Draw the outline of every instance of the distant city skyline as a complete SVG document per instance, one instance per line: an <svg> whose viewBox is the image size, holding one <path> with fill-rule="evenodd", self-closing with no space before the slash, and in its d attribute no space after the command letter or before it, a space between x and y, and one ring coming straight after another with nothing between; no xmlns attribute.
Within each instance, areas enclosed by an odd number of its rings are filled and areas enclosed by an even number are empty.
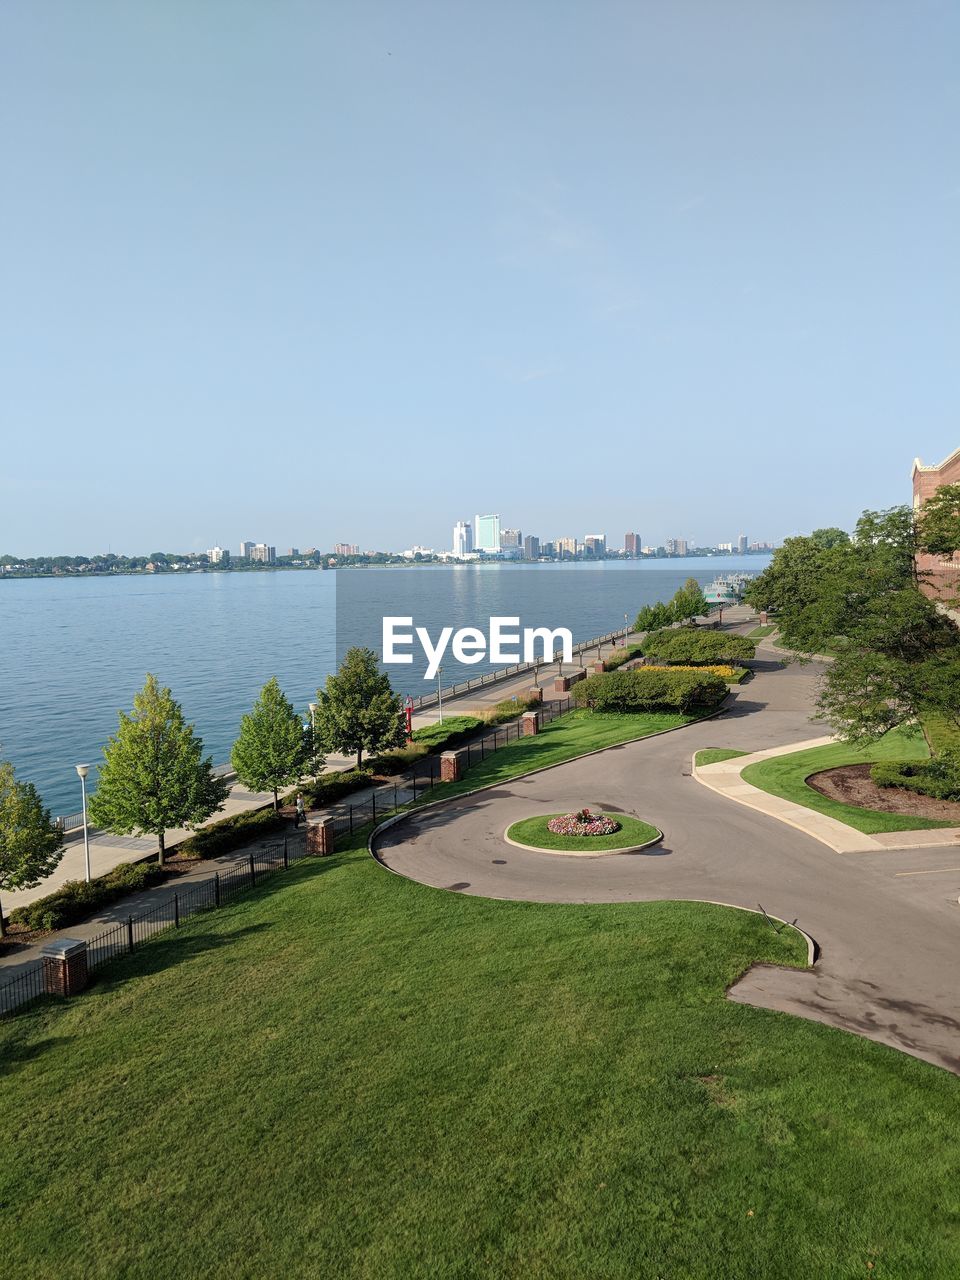
<svg viewBox="0 0 960 1280"><path fill-rule="evenodd" d="M638 529L647 545L678 537L712 543L755 529L772 541L825 524L851 528L861 510L909 501L912 456L938 462L957 446L960 259L955 251L960 194L953 157L959 7L924 0L908 5L623 4L451 6L374 0L368 5L245 6L240 22L222 5L9 5L0 10L0 67L7 102L0 235L7 252L0 307L4 449L0 477L0 548L23 555L126 548L232 549L253 533L278 545L448 546L454 520L499 509L506 525L543 538Z"/></svg>

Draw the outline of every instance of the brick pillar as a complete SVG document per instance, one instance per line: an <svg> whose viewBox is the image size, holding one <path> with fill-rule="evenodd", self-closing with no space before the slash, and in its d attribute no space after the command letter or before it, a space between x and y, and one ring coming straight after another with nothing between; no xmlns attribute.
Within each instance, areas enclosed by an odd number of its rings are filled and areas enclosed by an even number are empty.
<svg viewBox="0 0 960 1280"><path fill-rule="evenodd" d="M543 698L543 691L542 687L537 686L531 688L526 691L526 695L528 698L537 702L542 702Z"/></svg>
<svg viewBox="0 0 960 1280"><path fill-rule="evenodd" d="M593 671L596 673L604 673L605 669L605 664L603 660L598 660L593 663Z"/></svg>
<svg viewBox="0 0 960 1280"><path fill-rule="evenodd" d="M461 753L453 751L446 751L441 754L440 763L440 782L456 782L462 779Z"/></svg>
<svg viewBox="0 0 960 1280"><path fill-rule="evenodd" d="M308 825L306 833L306 846L308 854L316 856L328 856L334 852L335 844L335 833L334 824L331 819L326 819L316 824Z"/></svg>
<svg viewBox="0 0 960 1280"><path fill-rule="evenodd" d="M570 685L570 679L566 676L557 676L554 680L553 689L555 693L565 693L569 691Z"/></svg>
<svg viewBox="0 0 960 1280"><path fill-rule="evenodd" d="M767 625L767 611L760 611L760 621L761 625Z"/></svg>
<svg viewBox="0 0 960 1280"><path fill-rule="evenodd" d="M65 938L46 944L42 950L45 990L49 994L67 997L83 991L89 983L87 941Z"/></svg>
<svg viewBox="0 0 960 1280"><path fill-rule="evenodd" d="M538 713L531 711L523 714L521 718L521 734L524 736L537 735L539 727L539 718Z"/></svg>

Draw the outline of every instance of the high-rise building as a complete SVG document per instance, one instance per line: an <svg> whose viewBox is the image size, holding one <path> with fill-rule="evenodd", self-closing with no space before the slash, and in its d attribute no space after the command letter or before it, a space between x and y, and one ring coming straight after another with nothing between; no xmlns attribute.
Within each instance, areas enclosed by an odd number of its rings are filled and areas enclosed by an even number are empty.
<svg viewBox="0 0 960 1280"><path fill-rule="evenodd" d="M474 548L473 527L469 521L458 521L453 527L453 536L452 551L455 556L462 557L472 553Z"/></svg>
<svg viewBox="0 0 960 1280"><path fill-rule="evenodd" d="M638 533L634 532L627 532L624 536L624 553L629 556L635 557L641 554L641 541Z"/></svg>
<svg viewBox="0 0 960 1280"><path fill-rule="evenodd" d="M499 514L478 515L474 518L475 533L474 546L477 551L488 553L499 553L501 549L500 518Z"/></svg>
<svg viewBox="0 0 960 1280"><path fill-rule="evenodd" d="M520 549L522 546L522 531L518 529L505 529L501 531L500 544L501 550L514 549Z"/></svg>
<svg viewBox="0 0 960 1280"><path fill-rule="evenodd" d="M209 549L207 553L209 561L214 564L225 563L229 563L230 559L230 552L218 546Z"/></svg>
<svg viewBox="0 0 960 1280"><path fill-rule="evenodd" d="M563 558L574 558L577 554L578 546L576 538L565 537L557 540L556 544L559 555Z"/></svg>
<svg viewBox="0 0 960 1280"><path fill-rule="evenodd" d="M739 554L744 554L748 548L748 539L746 534L741 533L738 537L737 544L737 550Z"/></svg>
<svg viewBox="0 0 960 1280"><path fill-rule="evenodd" d="M250 559L254 562L272 564L276 562L276 547L259 543L252 546L250 553Z"/></svg>
<svg viewBox="0 0 960 1280"><path fill-rule="evenodd" d="M355 556L360 554L359 544L336 543L334 547L334 554L338 556Z"/></svg>
<svg viewBox="0 0 960 1280"><path fill-rule="evenodd" d="M239 553L241 558L247 559L251 558L251 554L255 544L251 541L244 541L240 543L240 549Z"/></svg>
<svg viewBox="0 0 960 1280"><path fill-rule="evenodd" d="M300 552L298 548L294 547L290 547L286 553L288 557L294 558L300 556Z"/></svg>
<svg viewBox="0 0 960 1280"><path fill-rule="evenodd" d="M606 554L606 538L605 534L584 535L584 550L586 555L595 558L603 558Z"/></svg>
<svg viewBox="0 0 960 1280"><path fill-rule="evenodd" d="M539 538L534 535L527 535L523 541L523 550L524 558L528 560L534 560L538 559L541 553L540 542Z"/></svg>
<svg viewBox="0 0 960 1280"><path fill-rule="evenodd" d="M675 539L668 539L665 544L666 555L683 556L687 554L688 543L686 539L677 538Z"/></svg>
<svg viewBox="0 0 960 1280"><path fill-rule="evenodd" d="M545 541L541 547L541 555L553 558L557 553L557 549L556 544L552 541Z"/></svg>
<svg viewBox="0 0 960 1280"><path fill-rule="evenodd" d="M717 550L721 552L732 552L734 548L734 544L731 542L722 542L717 544Z"/></svg>

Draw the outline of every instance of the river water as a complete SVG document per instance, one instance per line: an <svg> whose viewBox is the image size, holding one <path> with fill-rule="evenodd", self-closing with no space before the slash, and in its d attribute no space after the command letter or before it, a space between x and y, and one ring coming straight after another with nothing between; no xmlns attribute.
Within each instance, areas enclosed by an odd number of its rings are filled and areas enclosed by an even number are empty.
<svg viewBox="0 0 960 1280"><path fill-rule="evenodd" d="M171 688L217 764L226 761L242 714L250 708L264 682L274 674L295 706L304 710L347 642L364 642L379 650L379 619L384 612L406 615L431 628L485 624L488 616L520 614L525 625L567 626L576 641L618 629L643 604L669 598L689 575L706 584L718 573L743 569L757 574L766 566L766 557L604 562L597 564L460 566L407 569L272 572L10 580L0 581L0 755L13 761L20 779L33 781L55 814L79 809L79 783L73 766L81 760L96 765L104 742L116 728L118 708L128 709L148 670ZM403 692L425 693L422 662L389 669L395 687ZM445 660L444 684L482 673L489 663L459 669Z"/></svg>

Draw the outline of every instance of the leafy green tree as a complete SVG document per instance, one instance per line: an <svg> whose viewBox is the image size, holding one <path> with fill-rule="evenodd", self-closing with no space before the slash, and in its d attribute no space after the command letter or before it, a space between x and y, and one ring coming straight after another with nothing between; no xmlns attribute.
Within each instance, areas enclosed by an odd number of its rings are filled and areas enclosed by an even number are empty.
<svg viewBox="0 0 960 1280"><path fill-rule="evenodd" d="M923 504L918 517L918 540L921 549L933 555L945 557L952 556L960 547L960 484L942 486Z"/></svg>
<svg viewBox="0 0 960 1280"><path fill-rule="evenodd" d="M318 739L326 750L356 755L357 768L361 767L363 750L373 753L404 745L406 738L400 697L393 691L388 676L380 670L376 653L368 648L354 647L348 651L338 671L327 678L326 686L317 693L316 723Z"/></svg>
<svg viewBox="0 0 960 1280"><path fill-rule="evenodd" d="M633 630L638 631L651 631L660 629L669 625L676 620L674 612L668 604L658 602L653 605L642 606L638 613Z"/></svg>
<svg viewBox="0 0 960 1280"><path fill-rule="evenodd" d="M676 592L669 605L674 619L679 622L688 622L699 616L705 616L709 611L709 606L700 584L695 578L689 577L683 587Z"/></svg>
<svg viewBox="0 0 960 1280"><path fill-rule="evenodd" d="M250 789L260 792L272 790L275 811L279 810L279 788L297 782L307 770L311 754L309 738L304 732L301 720L274 677L264 685L256 702L250 713L242 717L240 732L231 752L231 762L240 781Z"/></svg>
<svg viewBox="0 0 960 1280"><path fill-rule="evenodd" d="M54 870L62 857L63 834L59 827L53 822L34 785L17 781L12 763L0 759L0 890L32 889ZM3 911L0 905L0 937L4 936Z"/></svg>
<svg viewBox="0 0 960 1280"><path fill-rule="evenodd" d="M213 775L210 757L203 757L203 741L185 721L181 709L168 688L160 687L155 676L148 674L144 688L135 696L132 714L119 713L119 729L104 749L104 762L100 767L97 789L90 802L89 811L92 822L116 834L154 834L158 839L158 862L163 866L165 830L182 826L196 827L224 806L229 790L226 781Z"/></svg>

